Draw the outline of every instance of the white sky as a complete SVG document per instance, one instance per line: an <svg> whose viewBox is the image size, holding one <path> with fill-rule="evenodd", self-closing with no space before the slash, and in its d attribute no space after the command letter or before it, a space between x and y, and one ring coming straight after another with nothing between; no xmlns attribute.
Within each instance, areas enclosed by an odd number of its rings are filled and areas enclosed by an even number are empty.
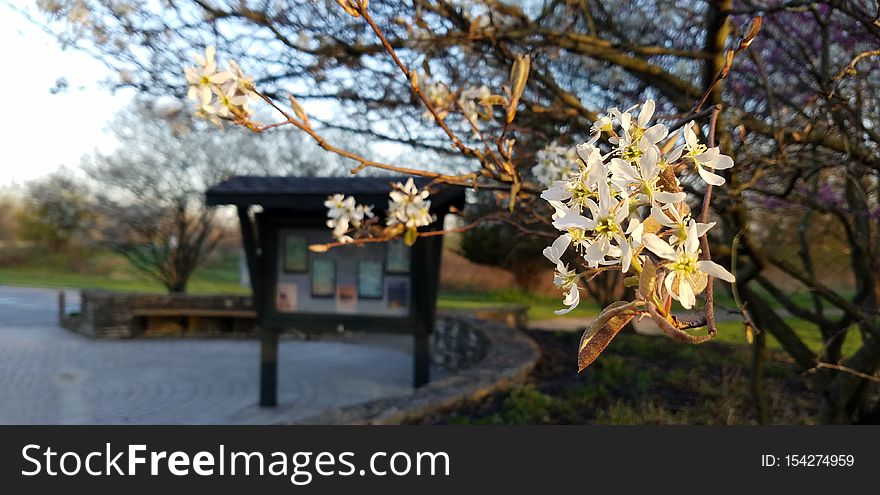
<svg viewBox="0 0 880 495"><path fill-rule="evenodd" d="M22 185L28 181L50 173L63 166L76 170L83 155L98 149L109 153L116 143L106 128L113 115L128 104L134 95L133 89L113 93L99 83L111 74L101 62L73 48L62 49L55 38L20 14L17 9L35 13L33 3L27 0L0 0L0 52L3 76L0 80L3 114L0 118L0 187ZM306 105L308 113L326 118L334 112L332 104L324 101L310 102ZM383 155L375 158L394 157L408 149L392 143L378 143L373 151ZM59 78L67 79L68 89L56 94L49 93Z"/></svg>
<svg viewBox="0 0 880 495"><path fill-rule="evenodd" d="M107 77L108 71L102 64L89 56L70 48L64 51L54 39L14 10L6 2L0 2L0 43L4 75L0 79L0 93L3 97L3 115L0 119L0 140L3 150L0 154L0 186L15 185L51 172L63 164L74 168L79 162L80 156L95 149L112 147L114 141L104 130L106 124L115 112L126 105L132 96L130 92L119 92L114 96L98 82ZM49 94L59 77L65 77L70 85L67 91L57 94Z"/></svg>

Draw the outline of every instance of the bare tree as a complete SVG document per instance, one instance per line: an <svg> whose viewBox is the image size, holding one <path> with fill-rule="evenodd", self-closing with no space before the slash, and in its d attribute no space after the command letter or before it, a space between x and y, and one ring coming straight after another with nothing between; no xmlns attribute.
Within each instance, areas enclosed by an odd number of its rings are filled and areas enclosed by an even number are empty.
<svg viewBox="0 0 880 495"><path fill-rule="evenodd" d="M164 285L171 292L184 292L195 270L204 263L224 234L223 226L217 219L217 210L204 206L204 192L206 188L234 174L268 174L285 175L325 173L341 170L337 162L322 163L314 159L316 153L296 139L283 139L279 136L257 136L234 128L221 131L202 122L194 122L189 112L181 111L181 105L166 100L160 104L138 102L118 115L111 125L119 146L113 152L86 157L84 166L94 186L97 208L104 215L102 241L122 254L136 267Z"/></svg>

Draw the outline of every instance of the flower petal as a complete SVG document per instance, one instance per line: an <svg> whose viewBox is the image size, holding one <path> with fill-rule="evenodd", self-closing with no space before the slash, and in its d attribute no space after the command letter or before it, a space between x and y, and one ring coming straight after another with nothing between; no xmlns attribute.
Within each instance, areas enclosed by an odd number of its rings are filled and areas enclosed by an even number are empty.
<svg viewBox="0 0 880 495"><path fill-rule="evenodd" d="M692 288L689 282L682 277L682 278L679 284L679 290L678 292L679 300L683 308L688 309L692 308L695 303L695 296Z"/></svg>
<svg viewBox="0 0 880 495"><path fill-rule="evenodd" d="M671 246L656 235L651 233L645 233L642 237L642 244L658 256L671 260L676 260L677 256L674 249Z"/></svg>
<svg viewBox="0 0 880 495"><path fill-rule="evenodd" d="M695 123L692 121L685 125L684 131L684 135L687 146L690 150L696 148L699 143L696 134L693 129Z"/></svg>
<svg viewBox="0 0 880 495"><path fill-rule="evenodd" d="M699 237L697 233L697 228L695 220L691 219L688 224L686 242L686 249L689 254L696 254L699 249Z"/></svg>
<svg viewBox="0 0 880 495"><path fill-rule="evenodd" d="M634 168L627 161L617 158L612 158L611 163L608 170L614 175L622 176L624 178L631 181L639 181L640 179L638 174Z"/></svg>
<svg viewBox="0 0 880 495"><path fill-rule="evenodd" d="M639 168L641 176L645 181L651 181L659 172L659 152L653 144L643 151L645 152L639 160Z"/></svg>
<svg viewBox="0 0 880 495"><path fill-rule="evenodd" d="M678 203L684 201L686 198L686 193L684 192L672 193L660 191L654 193L654 198L657 202L664 203Z"/></svg>
<svg viewBox="0 0 880 495"><path fill-rule="evenodd" d="M644 132L642 140L643 142L646 141L651 144L655 144L667 136L668 130L665 125L661 124L656 124L649 128Z"/></svg>
<svg viewBox="0 0 880 495"><path fill-rule="evenodd" d="M711 261L704 260L697 262L697 268L708 275L732 283L736 282L733 274L720 265Z"/></svg>
<svg viewBox="0 0 880 495"><path fill-rule="evenodd" d="M713 147L715 148L710 148L704 152L694 156L695 161L701 164L705 164L714 167L714 163L718 158L720 154L718 147Z"/></svg>
<svg viewBox="0 0 880 495"><path fill-rule="evenodd" d="M624 274L628 272L630 267L632 256L632 251L630 246L626 239L619 235L615 235L615 239L617 243L621 250L621 269Z"/></svg>
<svg viewBox="0 0 880 495"><path fill-rule="evenodd" d="M698 167L698 172L704 181L709 184L715 186L722 186L725 182L724 178L707 170L706 168L702 167Z"/></svg>
<svg viewBox="0 0 880 495"><path fill-rule="evenodd" d="M563 315L568 313L577 307L580 301L579 296L579 292L578 288L575 283L569 290L566 294L562 304L567 304L570 306L568 308L554 311L555 315Z"/></svg>
<svg viewBox="0 0 880 495"><path fill-rule="evenodd" d="M678 160L681 156L686 145L680 145L671 151L664 157L667 163L673 163Z"/></svg>
<svg viewBox="0 0 880 495"><path fill-rule="evenodd" d="M723 154L719 154L713 166L715 169L720 170L728 169L733 167L734 163L731 157Z"/></svg>
<svg viewBox="0 0 880 495"><path fill-rule="evenodd" d="M641 110L638 117L638 123L639 127L645 128L653 115L655 108L655 103L653 99L648 99L642 106Z"/></svg>
<svg viewBox="0 0 880 495"><path fill-rule="evenodd" d="M703 223L697 223L697 235L701 237L710 229L717 223L715 222L711 222L707 224Z"/></svg>

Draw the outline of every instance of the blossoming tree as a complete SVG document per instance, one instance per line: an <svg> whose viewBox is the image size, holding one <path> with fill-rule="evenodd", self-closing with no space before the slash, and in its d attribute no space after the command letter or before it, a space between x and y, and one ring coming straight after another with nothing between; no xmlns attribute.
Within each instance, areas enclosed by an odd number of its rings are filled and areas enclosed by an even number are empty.
<svg viewBox="0 0 880 495"><path fill-rule="evenodd" d="M699 142L695 121L686 122L672 137L664 123L651 124L656 104L651 98L641 105L637 115L614 108L591 125L591 140L576 147L576 157L551 142L533 171L537 179L553 183L539 195L553 208L549 221L561 234L542 252L555 267L554 284L564 293L562 315L576 308L580 301L581 279L612 269L631 276L637 288L635 300L615 302L604 309L584 333L578 352L578 366L581 371L594 361L620 329L634 317L650 316L668 336L696 344L716 336L713 300L713 277L732 283L736 278L726 269L711 260L706 233L715 224L707 222L711 190L726 181L713 171L732 168L734 161L712 144L719 107L715 107L708 130L709 144ZM234 60L223 69L216 63L214 46L196 56L197 66L185 68L189 98L196 101L196 113L222 127L224 120L260 132L291 125L306 133L328 151L359 162L352 173L370 167L429 177L440 182L475 188L492 187L508 197L508 210L514 211L518 197L529 198L529 185L514 164L515 137L510 133L532 64L529 55L516 56L508 85L496 94L484 86L454 92L444 83L420 81L419 73L407 67L371 16L366 0L338 0L341 7L352 17L360 17L371 28L426 110L424 114L446 134L457 151L480 162L480 171L456 176L377 162L327 142L311 125L307 112L293 95L288 96L289 106L260 91ZM319 252L337 245L387 241L402 234L410 246L419 238L419 228L431 224L429 189L418 190L410 178L406 184L396 184L390 195L386 227L373 222L373 205L356 205L354 198L338 194L327 198L328 222L337 242L311 247ZM701 222L693 217L677 175L695 172L707 184ZM671 312L673 298L686 310L695 307L697 295L706 292L707 300L703 318L683 322ZM451 113L460 113L480 147L467 145L444 120ZM249 105L252 98L273 108L281 120L268 123L257 122ZM504 125L495 139L488 138L479 122L495 118L495 107L501 107ZM729 50L728 60L751 43L761 26L757 20L736 51ZM706 335L691 334L686 329L708 326ZM555 166L562 156L570 166ZM571 265L563 259L570 250Z"/></svg>
<svg viewBox="0 0 880 495"><path fill-rule="evenodd" d="M618 323L637 314L656 319L669 334L690 339L711 334L712 275L728 276L707 263L710 255L736 275L737 309L755 340L755 370L759 369L762 341L771 334L809 377L829 422L870 421L880 417L876 375L880 366L878 207L877 113L880 33L875 3L862 1L724 0L697 3L685 0L482 1L416 0L363 3L356 0L302 2L199 0L165 9L128 1L40 0L62 39L97 51L118 74L116 84L154 93L185 92L179 66L198 48L216 44L223 59L237 60L253 82L228 63L193 96L217 102L205 116L235 121L259 131L295 125L329 151L353 160L358 171L369 167L427 177L495 195L503 209L482 221L512 222L524 232L547 239L548 255L562 261L556 279L572 304L571 277L583 283L598 273L624 269L637 295L604 312L585 347L595 350ZM326 139L325 129L354 130L373 139L393 141L440 157L463 156L478 165L459 175L437 164L385 164ZM358 219L354 212L350 242L373 242L411 230ZM666 307L668 300L688 304L706 298L705 318L677 321ZM846 261L847 282L837 286L818 257L833 245L833 255ZM796 316L821 335L822 349L810 348L785 315ZM254 123L244 110L258 103L274 107L280 117L276 122ZM304 112L312 102L337 101L339 110L330 118ZM764 18L761 34L750 44L749 26L756 15ZM845 355L842 344L858 334L862 340L856 351ZM791 283L810 294L806 304L793 297ZM698 336L688 328L705 324L711 330ZM629 111L604 112L639 102Z"/></svg>

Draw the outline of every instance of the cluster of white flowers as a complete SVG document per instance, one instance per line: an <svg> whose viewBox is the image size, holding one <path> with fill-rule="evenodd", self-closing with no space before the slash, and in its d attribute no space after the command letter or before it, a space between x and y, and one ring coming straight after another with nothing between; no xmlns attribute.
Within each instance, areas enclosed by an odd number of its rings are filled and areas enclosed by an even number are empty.
<svg viewBox="0 0 880 495"><path fill-rule="evenodd" d="M427 199L429 195L429 190L418 190L412 178L405 183L396 183L392 185L392 190L389 194L389 200L386 224L390 227L398 228L396 234L406 229L408 242L414 241L416 232L419 227L427 226L436 220L436 216L430 213L431 201ZM373 218L372 206L368 206L357 204L354 197L337 194L328 197L324 204L327 209L327 226L333 229L333 236L339 243L350 243L355 239L351 236L354 230L359 229L366 224L367 219Z"/></svg>
<svg viewBox="0 0 880 495"><path fill-rule="evenodd" d="M532 174L538 182L545 187L570 176L576 173L579 169L578 157L574 148L560 146L555 143L552 143L536 153L536 163L531 170Z"/></svg>
<svg viewBox="0 0 880 495"><path fill-rule="evenodd" d="M720 153L717 147L710 148L698 142L693 122L684 127L685 143L663 154L660 144L668 135L668 129L662 124L649 125L655 106L651 99L641 106L637 117L631 113L636 107L624 112L613 109L593 125L589 142L577 146L578 166L543 192L540 196L553 206L552 225L563 233L543 253L557 267L553 283L565 293L564 303L569 306L556 314L565 314L579 305L579 274L561 259L571 246L579 263L589 268L618 267L624 273L632 271L639 273L649 252L656 256L658 277L666 277L662 287L685 308L694 307L696 295L706 289L707 275L734 282L733 275L716 263L700 259L699 237L715 224L702 224L692 218L675 171L682 163L695 168L705 182L721 186L725 180L710 170L733 167L731 158ZM604 133L613 148L603 155L596 143ZM666 142L662 149L672 148L673 142ZM654 296L643 294L646 299Z"/></svg>
<svg viewBox="0 0 880 495"><path fill-rule="evenodd" d="M427 199L429 195L429 190L419 190L411 177L405 184L397 183L393 185L393 189L389 194L390 199L387 222L388 226L402 225L410 231L432 223L437 219L430 212L431 201Z"/></svg>
<svg viewBox="0 0 880 495"><path fill-rule="evenodd" d="M194 56L199 66L183 68L189 86L188 91L188 98L197 101L197 115L206 119L218 126L222 127L222 120L246 120L252 113L248 106L249 98L254 97L252 79L248 78L234 61L229 61L229 70L220 70L215 60L215 49L212 45L206 48L204 56L200 55Z"/></svg>
<svg viewBox="0 0 880 495"><path fill-rule="evenodd" d="M333 229L333 236L338 242L347 243L353 240L349 233L352 228L356 229L361 227L365 219L373 218L372 206L359 205L355 203L355 198L351 196L346 197L341 194L332 195L323 203L328 209L327 215L328 219L326 223L329 228Z"/></svg>

